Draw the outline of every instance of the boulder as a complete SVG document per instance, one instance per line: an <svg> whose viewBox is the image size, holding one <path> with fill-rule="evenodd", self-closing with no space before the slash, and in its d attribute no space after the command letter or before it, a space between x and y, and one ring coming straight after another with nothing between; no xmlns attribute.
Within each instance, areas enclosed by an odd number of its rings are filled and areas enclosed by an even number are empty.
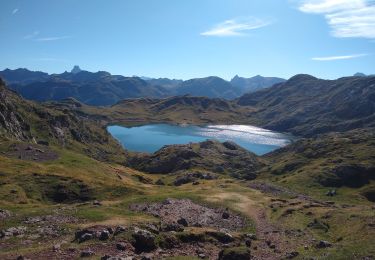
<svg viewBox="0 0 375 260"><path fill-rule="evenodd" d="M144 230L140 229L136 229L132 235L132 236L134 240L133 245L135 248L137 252L150 252L155 249L156 249L155 237L151 232Z"/></svg>

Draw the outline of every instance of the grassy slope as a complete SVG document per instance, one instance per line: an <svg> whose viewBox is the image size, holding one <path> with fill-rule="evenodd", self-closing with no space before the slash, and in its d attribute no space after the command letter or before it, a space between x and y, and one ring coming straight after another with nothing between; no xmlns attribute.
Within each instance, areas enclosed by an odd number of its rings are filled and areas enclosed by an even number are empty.
<svg viewBox="0 0 375 260"><path fill-rule="evenodd" d="M301 244L298 250L302 256L320 256L327 259L357 258L375 254L372 239L375 231L370 226L375 216L370 204L360 193L365 189L340 188L337 196L329 199L335 201L337 208L314 207L307 209L297 206L286 205L270 208L272 197L246 187L247 183L225 177L211 181L205 181L199 186L184 185L180 187L168 186L159 186L140 183L135 175L146 175L116 164L124 155L118 154L112 164L98 161L87 156L87 152L82 153L91 143L83 143L72 140L64 149L53 139L50 146L60 154L59 160L42 163L23 161L6 157L0 153L1 176L0 195L0 208L8 209L17 214L17 218L1 223L0 229L21 224L26 216L49 214L58 209L64 208L65 212L86 221L68 226L72 230L82 225L107 224L114 225L157 220L149 216L128 211L127 207L131 202L148 201L159 201L168 197L189 198L200 202L226 206L240 212L254 221L260 221L254 212L265 211L265 219L271 224L279 225L287 229L302 229L306 234L299 240L310 245L306 251ZM335 144L329 136L323 143L333 144L326 153L312 159L310 154L286 149L286 151L267 156L272 165L263 171L259 180L287 187L298 192L305 193L318 200L328 200L324 195L327 189L317 183L315 177L321 174L321 170L335 166L327 160L342 157L348 162L360 161L364 163L373 164L373 143L367 141L349 145L344 136ZM241 112L231 107L223 111L213 103L203 111L193 110L199 106L187 104L181 107L171 104L157 108L161 112L155 118L155 108L153 104L144 105L144 100L127 101L111 108L80 107L72 109L76 115L83 111L96 120L98 125L110 122L120 122L128 125L146 122L203 123L215 122L220 123L242 123L249 108ZM67 184L73 193L79 193L79 185L84 184L90 190L88 200L99 199L104 201L104 206L98 207L72 200L70 206L56 204L49 195L59 183ZM326 250L317 250L311 247L311 237L317 240L324 239L334 242L334 247ZM44 125L39 117L32 114L29 119L33 126L32 132L48 139L47 133L39 130ZM43 248L50 248L54 241L50 241L42 245L34 244L30 247L22 250L16 247L11 247L0 254L23 250L39 250ZM307 224L315 219L329 225L328 232L307 228ZM293 170L286 170L285 166L295 161L304 163ZM52 112L61 115L66 105L57 109L55 104L50 106ZM0 150L4 151L13 141L5 140L1 142ZM297 208L294 214L282 216L286 208ZM156 182L160 175L146 176ZM375 184L371 181L365 188L373 188ZM26 110L20 114L27 116L30 111ZM353 207L341 207L346 204L353 204ZM71 240L71 235L67 233L67 241ZM305 215L309 211L313 212L311 216ZM351 148L348 158L344 157ZM300 205L309 204L303 200ZM281 170L279 175L272 174ZM255 226L250 225L250 231ZM292 243L298 244L298 239ZM150 111L147 107L153 107Z"/></svg>

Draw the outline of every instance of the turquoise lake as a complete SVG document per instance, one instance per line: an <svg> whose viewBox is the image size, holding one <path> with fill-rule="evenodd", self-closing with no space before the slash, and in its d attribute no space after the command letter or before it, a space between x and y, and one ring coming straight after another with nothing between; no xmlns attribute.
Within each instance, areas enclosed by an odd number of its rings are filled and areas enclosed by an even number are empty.
<svg viewBox="0 0 375 260"><path fill-rule="evenodd" d="M258 155L262 155L284 146L291 142L290 136L256 127L247 125L218 125L196 126L189 125L187 126L163 124L153 124L134 127L110 126L107 128L110 134L120 142L126 150L137 152L147 152L151 153L156 151L166 145L179 144L187 144L191 142L201 142L210 139L215 139L219 141L232 141L246 149Z"/></svg>

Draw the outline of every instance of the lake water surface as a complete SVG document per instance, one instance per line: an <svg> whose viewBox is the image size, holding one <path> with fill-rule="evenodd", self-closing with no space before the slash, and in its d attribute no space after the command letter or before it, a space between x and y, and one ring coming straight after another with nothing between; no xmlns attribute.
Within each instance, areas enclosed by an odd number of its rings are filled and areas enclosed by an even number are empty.
<svg viewBox="0 0 375 260"><path fill-rule="evenodd" d="M256 127L247 125L227 125L187 126L163 124L152 124L135 127L108 126L109 133L121 143L123 147L130 151L141 152L155 152L165 145L178 144L187 144L190 142L201 142L210 139L215 139L221 141L232 141L255 154L262 155L269 152L286 145L291 142L290 136Z"/></svg>

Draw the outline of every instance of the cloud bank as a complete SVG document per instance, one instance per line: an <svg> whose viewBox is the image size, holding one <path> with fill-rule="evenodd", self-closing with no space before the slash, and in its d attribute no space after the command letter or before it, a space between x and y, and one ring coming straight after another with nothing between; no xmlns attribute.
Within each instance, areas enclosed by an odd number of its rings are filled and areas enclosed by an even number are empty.
<svg viewBox="0 0 375 260"><path fill-rule="evenodd" d="M239 19L235 19L227 20L223 22L216 25L207 31L201 33L202 36L208 36L225 37L242 36L246 35L246 32L252 30L260 28L267 26L271 24L271 22L257 18L251 17L252 18Z"/></svg>
<svg viewBox="0 0 375 260"><path fill-rule="evenodd" d="M375 39L375 3L368 0L303 0L298 10L307 13L316 14L320 14L324 15L327 22L331 28L333 37L346 38L351 37Z"/></svg>

